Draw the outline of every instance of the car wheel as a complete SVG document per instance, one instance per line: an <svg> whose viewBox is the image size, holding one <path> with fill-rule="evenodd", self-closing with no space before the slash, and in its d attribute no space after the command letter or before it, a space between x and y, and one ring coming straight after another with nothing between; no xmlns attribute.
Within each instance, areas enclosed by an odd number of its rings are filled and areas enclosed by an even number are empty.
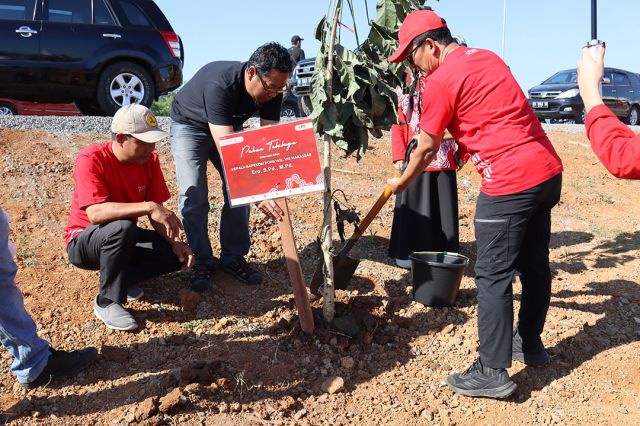
<svg viewBox="0 0 640 426"><path fill-rule="evenodd" d="M100 107L94 103L90 102L75 102L76 106L79 111L84 115L89 116L101 116L105 114Z"/></svg>
<svg viewBox="0 0 640 426"><path fill-rule="evenodd" d="M283 119L292 119L298 117L298 106L292 103L286 103L282 105L280 112L280 118Z"/></svg>
<svg viewBox="0 0 640 426"><path fill-rule="evenodd" d="M574 120L575 124L584 124L584 123L586 119L586 109L583 107L580 111L579 113Z"/></svg>
<svg viewBox="0 0 640 426"><path fill-rule="evenodd" d="M628 118L627 119L627 124L635 126L639 124L639 111L638 106L635 105L631 107Z"/></svg>
<svg viewBox="0 0 640 426"><path fill-rule="evenodd" d="M97 94L97 100L99 105L103 112L109 115L113 115L120 107L131 104L136 103L142 104L148 107L152 104L154 97L154 84L149 73L137 64L126 62L111 64L102 72L98 81Z"/></svg>
<svg viewBox="0 0 640 426"><path fill-rule="evenodd" d="M305 116L309 116L312 112L313 108L310 96L306 95L304 96L300 96L299 99L300 109L304 115Z"/></svg>
<svg viewBox="0 0 640 426"><path fill-rule="evenodd" d="M0 116L10 116L17 115L16 113L15 106L14 108L11 104L5 103L0 103Z"/></svg>

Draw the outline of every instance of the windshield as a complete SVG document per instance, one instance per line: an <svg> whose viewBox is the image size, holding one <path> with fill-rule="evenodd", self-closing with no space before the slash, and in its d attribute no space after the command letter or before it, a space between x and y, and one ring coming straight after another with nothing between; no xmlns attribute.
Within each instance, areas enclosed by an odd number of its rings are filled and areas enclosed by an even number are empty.
<svg viewBox="0 0 640 426"><path fill-rule="evenodd" d="M565 71L557 73L542 83L543 84L558 84L577 83L577 73L576 69L571 71Z"/></svg>

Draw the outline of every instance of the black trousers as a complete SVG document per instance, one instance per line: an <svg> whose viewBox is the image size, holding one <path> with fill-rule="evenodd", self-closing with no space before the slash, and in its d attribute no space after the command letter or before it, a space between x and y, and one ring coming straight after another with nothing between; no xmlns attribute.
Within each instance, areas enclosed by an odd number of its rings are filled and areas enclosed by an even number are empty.
<svg viewBox="0 0 640 426"><path fill-rule="evenodd" d="M91 225L73 239L68 245L68 256L71 263L76 266L83 269L100 271L100 284L99 295L120 304L126 302L126 293L128 287L141 281L181 269L181 264L178 258L173 252L170 244L157 232L140 228L132 220L118 220L100 225Z"/></svg>
<svg viewBox="0 0 640 426"><path fill-rule="evenodd" d="M549 245L551 230L551 209L559 202L563 176L559 174L530 189L514 194L502 196L491 196L481 193L477 201L474 225L477 244L477 257L475 269L478 292L478 332L480 343L479 351L482 362L486 367L503 368L511 367L511 354L513 327L513 297L512 282L516 271L521 273L522 293L518 329L523 339L523 345L540 339L549 305L551 292L551 275L549 265Z"/></svg>

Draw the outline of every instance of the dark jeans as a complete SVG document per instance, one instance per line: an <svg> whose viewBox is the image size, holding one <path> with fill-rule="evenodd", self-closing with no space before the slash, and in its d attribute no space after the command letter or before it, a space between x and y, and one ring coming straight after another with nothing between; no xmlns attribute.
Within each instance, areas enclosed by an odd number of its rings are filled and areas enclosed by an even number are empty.
<svg viewBox="0 0 640 426"><path fill-rule="evenodd" d="M138 283L143 280L179 270L181 266L179 259L173 252L170 244L157 232L139 228L132 220L117 220L101 225L91 225L73 239L68 245L68 256L71 263L79 268L100 271L100 296L121 304L126 302L126 294L128 286Z"/></svg>
<svg viewBox="0 0 640 426"><path fill-rule="evenodd" d="M516 271L520 272L522 291L518 330L523 339L524 347L530 342L539 341L544 325L550 301L551 289L551 275L549 267L549 245L551 230L551 209L559 202L563 176L559 174L545 182L523 192L502 196L488 196L482 192L478 198L474 222L477 245L477 257L475 269L478 292L478 331L480 343L479 352L483 365L494 368L506 368L511 366L511 356L513 325L513 301L512 282Z"/></svg>

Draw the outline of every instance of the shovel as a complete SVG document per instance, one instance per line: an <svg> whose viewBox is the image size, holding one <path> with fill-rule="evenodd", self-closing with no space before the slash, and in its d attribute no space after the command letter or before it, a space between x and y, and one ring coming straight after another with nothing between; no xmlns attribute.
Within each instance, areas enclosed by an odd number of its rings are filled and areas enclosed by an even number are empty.
<svg viewBox="0 0 640 426"><path fill-rule="evenodd" d="M339 252L332 260L334 272L334 289L346 289L359 264L360 260L349 257L348 254L355 244L360 238L392 194L391 188L387 185L382 193L360 224L360 226L344 244ZM313 294L318 294L318 290L323 283L323 266L325 261L321 258L314 272L310 285L310 289ZM417 138L413 138L407 145L403 162L400 168L398 176L402 174L408 165L412 151L417 146L418 142Z"/></svg>
<svg viewBox="0 0 640 426"><path fill-rule="evenodd" d="M348 254L355 244L361 237L376 216L392 194L391 188L387 185L382 193L360 224L358 228L344 244L336 256L332 258L334 273L334 285L335 289L346 289L359 264L360 260L349 257ZM317 294L318 290L323 283L323 260L322 257L316 268L310 284L310 289L313 294Z"/></svg>

